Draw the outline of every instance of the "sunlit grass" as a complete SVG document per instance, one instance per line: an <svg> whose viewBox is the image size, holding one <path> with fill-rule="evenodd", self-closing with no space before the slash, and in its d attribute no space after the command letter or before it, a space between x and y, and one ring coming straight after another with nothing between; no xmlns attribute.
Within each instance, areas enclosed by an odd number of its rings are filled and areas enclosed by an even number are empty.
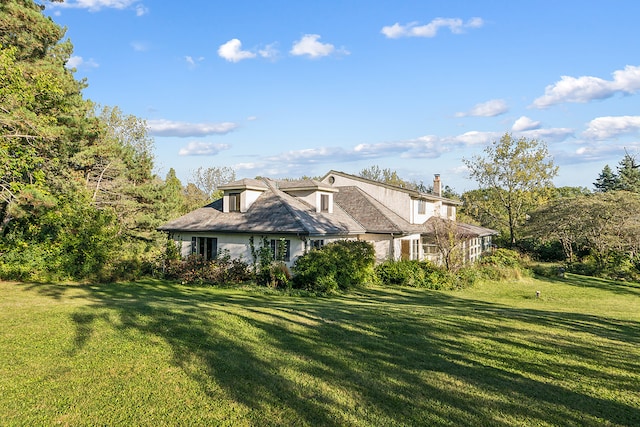
<svg viewBox="0 0 640 427"><path fill-rule="evenodd" d="M369 288L345 296L322 298L275 295L249 289L218 289L181 286L159 281L113 285L51 285L0 283L0 424L25 425L471 425L640 425L640 287L568 275L566 279L551 281L530 279L509 283L485 283L464 291L440 292L402 288Z"/></svg>

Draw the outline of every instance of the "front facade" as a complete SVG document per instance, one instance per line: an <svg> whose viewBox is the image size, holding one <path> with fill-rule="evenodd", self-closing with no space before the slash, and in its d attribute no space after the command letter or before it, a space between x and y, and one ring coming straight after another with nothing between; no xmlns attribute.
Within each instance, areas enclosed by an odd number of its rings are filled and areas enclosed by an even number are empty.
<svg viewBox="0 0 640 427"><path fill-rule="evenodd" d="M158 229L168 232L179 245L182 255L197 254L207 259L215 258L221 252L252 262L257 248L268 246L274 256L291 266L297 258L310 250L340 239L366 240L373 244L378 262L390 259L426 259L439 263L442 253L438 238L443 229L461 238L465 261L472 262L491 246L491 237L495 231L456 222L456 212L459 202L441 197L439 175L434 181L434 193L426 193L381 183L337 171L330 171L320 180L287 181L244 179L221 186L224 194L221 199L165 224Z"/></svg>

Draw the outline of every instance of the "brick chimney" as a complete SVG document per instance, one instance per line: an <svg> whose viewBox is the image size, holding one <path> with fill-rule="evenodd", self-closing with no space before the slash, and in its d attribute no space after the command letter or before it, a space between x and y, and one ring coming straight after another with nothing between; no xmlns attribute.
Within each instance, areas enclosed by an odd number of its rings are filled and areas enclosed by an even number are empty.
<svg viewBox="0 0 640 427"><path fill-rule="evenodd" d="M438 196L441 196L442 192L442 184L440 178L440 174L436 174L434 175L433 188L433 193Z"/></svg>

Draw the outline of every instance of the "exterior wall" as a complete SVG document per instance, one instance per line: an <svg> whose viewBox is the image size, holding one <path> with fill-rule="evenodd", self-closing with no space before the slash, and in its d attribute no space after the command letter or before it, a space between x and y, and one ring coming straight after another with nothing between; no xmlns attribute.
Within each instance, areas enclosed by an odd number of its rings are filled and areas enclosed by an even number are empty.
<svg viewBox="0 0 640 427"><path fill-rule="evenodd" d="M287 190L287 193L306 202L315 208L317 212L321 212L321 196L326 194L329 198L329 208L328 213L333 213L333 193L325 191L317 190L307 190L293 191Z"/></svg>
<svg viewBox="0 0 640 427"><path fill-rule="evenodd" d="M240 212L246 212L249 208L264 191L253 190L243 189L241 190L225 190L223 197L223 212L230 212L229 199L229 193L240 193Z"/></svg>
<svg viewBox="0 0 640 427"><path fill-rule="evenodd" d="M227 251L232 258L241 259L250 264L253 262L250 243L251 234L230 233L226 234L218 233L212 233L195 232L178 234L173 236L174 240L178 242L182 257L188 257L192 252L192 237L210 237L217 238L217 244L218 254L222 251ZM306 242L296 236L286 235L264 235L269 240L283 238L290 241L290 261L284 261L290 267L298 257L305 253L306 246ZM255 248L260 248L262 235L253 235Z"/></svg>
<svg viewBox="0 0 640 427"><path fill-rule="evenodd" d="M411 221L411 198L408 194L401 191L394 190L375 183L369 183L335 174L332 174L325 179L324 183L329 183L328 178L333 177L335 181L331 184L335 187L344 186L355 186L360 188L372 197L378 201L385 204L388 208L392 210L409 222Z"/></svg>

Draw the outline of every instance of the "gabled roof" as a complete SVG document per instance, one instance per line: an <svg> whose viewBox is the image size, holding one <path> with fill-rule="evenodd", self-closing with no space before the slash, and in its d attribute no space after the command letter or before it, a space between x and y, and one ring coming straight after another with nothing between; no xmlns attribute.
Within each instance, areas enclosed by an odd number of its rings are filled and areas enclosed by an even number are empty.
<svg viewBox="0 0 640 427"><path fill-rule="evenodd" d="M356 186L347 186L343 187L339 187L339 192L334 195L334 204L339 206L365 228L370 233L399 234L405 234L420 233L423 228L419 225L411 224L403 218Z"/></svg>
<svg viewBox="0 0 640 427"><path fill-rule="evenodd" d="M340 208L335 206L332 214L319 213L309 204L280 190L271 181L261 181L264 186L264 191L249 208L246 212L223 212L222 199L182 216L159 227L160 231L179 232L190 232L268 233L296 234L313 236L334 235L352 235L364 233L364 228Z"/></svg>
<svg viewBox="0 0 640 427"><path fill-rule="evenodd" d="M431 193L427 193L408 188L390 184L384 183L339 171L331 170L321 178L323 181L332 175L336 175L362 182L375 185L393 190L402 192L407 194L411 197L419 199L440 201L454 205L463 205L460 201L447 198Z"/></svg>

